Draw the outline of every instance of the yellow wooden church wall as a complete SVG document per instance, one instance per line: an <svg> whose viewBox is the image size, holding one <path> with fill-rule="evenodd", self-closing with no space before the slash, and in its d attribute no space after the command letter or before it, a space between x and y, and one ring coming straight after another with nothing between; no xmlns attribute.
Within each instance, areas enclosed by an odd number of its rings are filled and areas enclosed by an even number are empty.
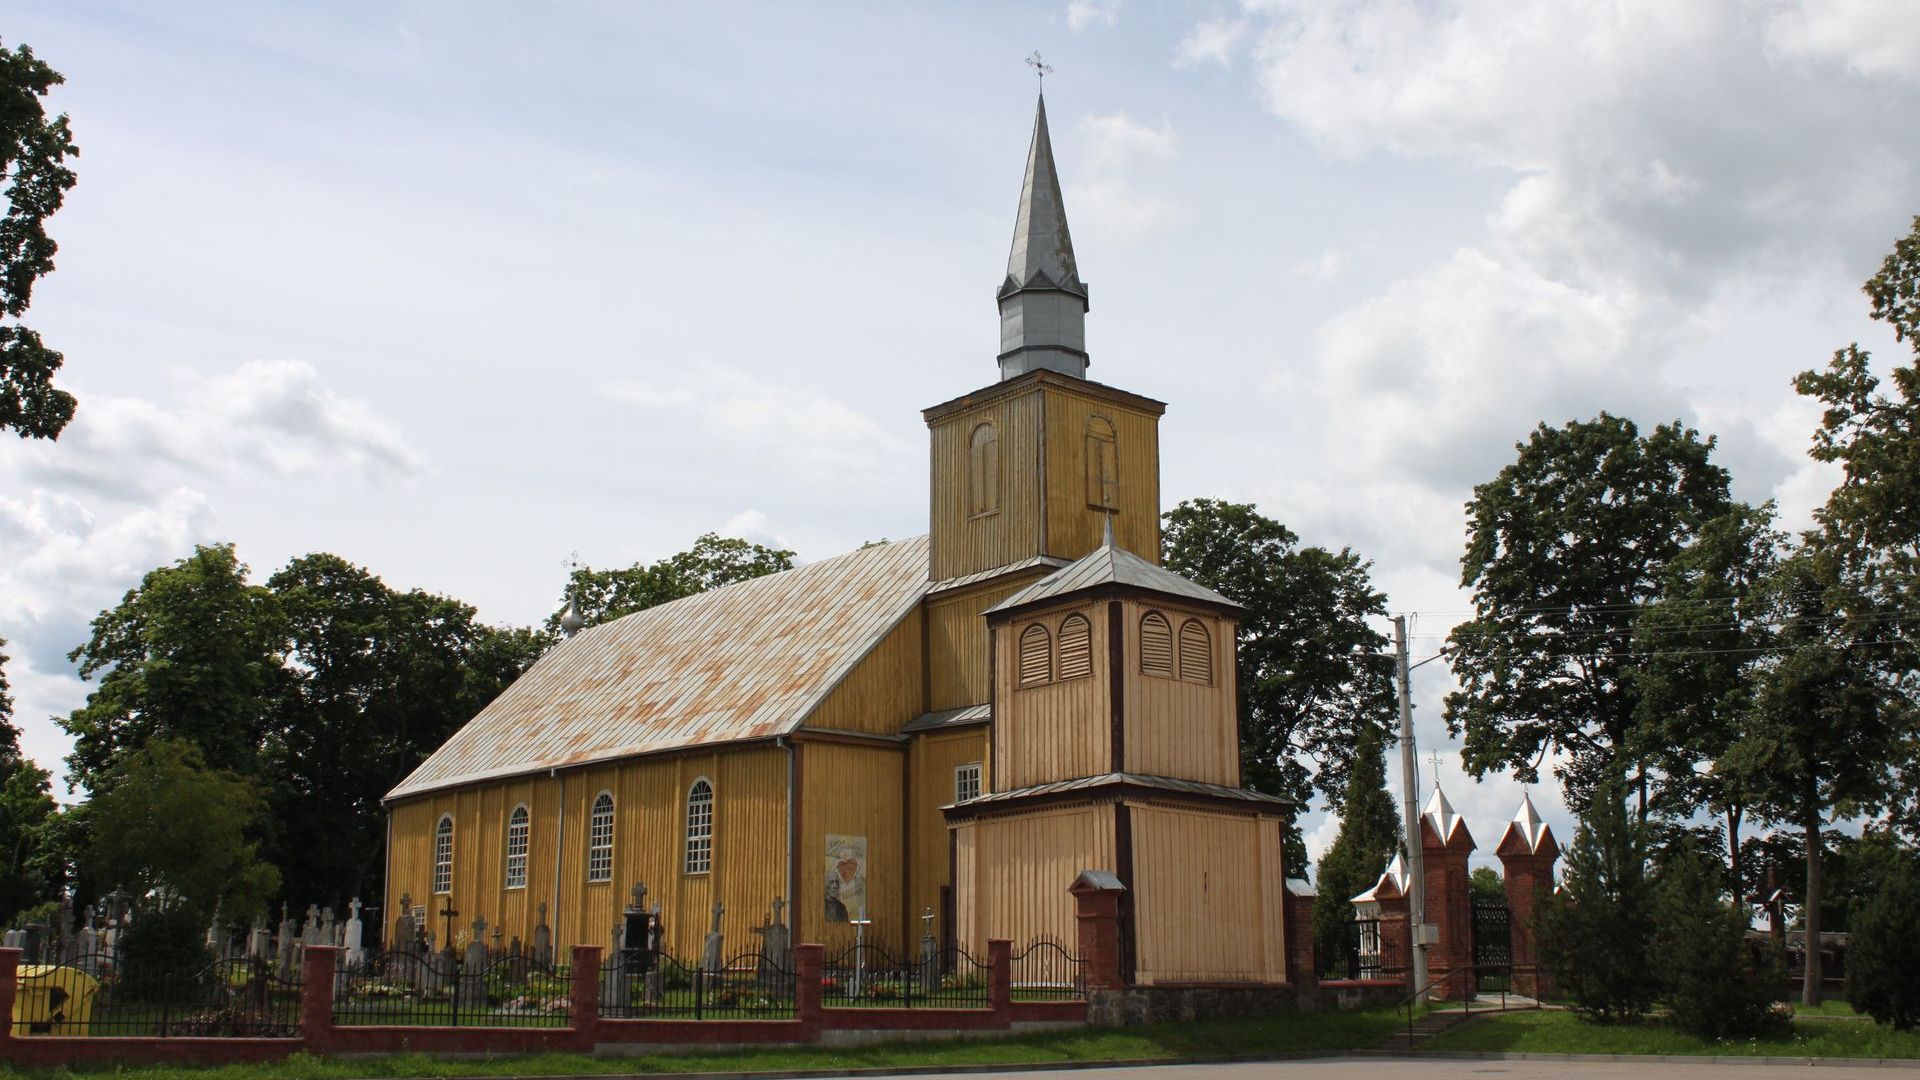
<svg viewBox="0 0 1920 1080"><path fill-rule="evenodd" d="M1042 553L1044 540L1041 518L1040 467L1042 394L1036 390L1030 390L939 419L931 428L931 578L942 580L1000 566ZM983 421L995 425L999 468L999 509L993 512L970 516L968 481L971 440L974 429Z"/></svg>
<svg viewBox="0 0 1920 1080"><path fill-rule="evenodd" d="M1053 781L1103 774L1111 771L1111 682L1108 676L1108 619L1104 602L1057 610L1032 618L1011 620L997 629L996 674L1001 690L997 704L1006 715L993 718L994 768L991 791L1006 791ZM1058 631L1063 620L1072 613L1082 614L1092 624L1092 674L1028 687L1019 687L1017 666L1018 640L1025 628L1036 623L1045 626L1054 644L1055 671L1058 666Z"/></svg>
<svg viewBox="0 0 1920 1080"><path fill-rule="evenodd" d="M696 957L710 924L710 907L716 895L727 908L722 924L730 952L752 948L751 927L760 925L773 897L786 892L786 754L775 747L744 747L700 754L657 756L536 778L482 784L396 805L393 809L393 857L385 922L390 929L402 891L429 907L432 927L438 935L444 897L430 897L432 833L442 812L455 813L453 905L463 929L479 914L503 930L503 944L516 936L530 945L539 902L549 903L548 920L559 948L576 943L610 945L613 925L630 900L633 883L643 880L649 887L648 904L659 901L674 955ZM695 778L707 777L715 791L713 868L708 874L684 874L685 797ZM588 822L592 802L603 789L615 795L615 834L611 881L586 882ZM525 801L531 810L527 888L505 889L505 829L514 804ZM559 902L554 903L556 822L560 825Z"/></svg>
<svg viewBox="0 0 1920 1080"><path fill-rule="evenodd" d="M1122 601L1126 670L1123 688L1126 771L1199 780L1236 788L1240 785L1236 677L1232 622L1210 614L1184 610L1162 602ZM1167 617L1177 644L1182 623L1189 617L1199 618L1209 631L1213 679L1211 685L1141 673L1140 620L1151 609ZM1097 665L1107 654L1096 652Z"/></svg>
<svg viewBox="0 0 1920 1080"><path fill-rule="evenodd" d="M925 700L923 611L915 609L890 631L805 720L805 727L897 734L905 724L927 710Z"/></svg>
<svg viewBox="0 0 1920 1080"><path fill-rule="evenodd" d="M1045 575L1053 568L1043 567L1006 575L987 584L938 594L926 600L929 708L930 712L987 703L991 697L988 677L989 634L984 612Z"/></svg>
<svg viewBox="0 0 1920 1080"><path fill-rule="evenodd" d="M902 947L906 872L903 799L905 747L865 746L812 741L801 744L801 824L798 859L800 870L796 902L795 941L826 944L830 958L854 943L854 928L848 923L827 923L825 917L827 835L866 837L869 930L865 939L895 951ZM910 935L918 939L917 919Z"/></svg>
<svg viewBox="0 0 1920 1080"><path fill-rule="evenodd" d="M1282 845L1278 819L1226 815L1181 808L1136 805L1130 808L1133 844L1134 914L1137 934L1136 975L1142 983L1210 981L1283 981L1286 975L1283 906Z"/></svg>
<svg viewBox="0 0 1920 1080"><path fill-rule="evenodd" d="M1100 547L1107 515L1090 505L1088 471L1087 436L1089 421L1098 416L1112 423L1115 432L1118 512L1112 516L1117 544L1157 565L1160 561L1160 517L1157 418L1132 408L1050 387L1046 392L1047 498L1047 552L1071 560Z"/></svg>
<svg viewBox="0 0 1920 1080"><path fill-rule="evenodd" d="M955 800L955 769L963 763L982 762L983 781L990 768L988 729L983 724L950 731L915 736L909 754L909 834L910 839L909 912L916 917L930 908L941 918L940 888L949 882L949 834L941 808ZM940 925L935 932L943 934L946 928Z"/></svg>
<svg viewBox="0 0 1920 1080"><path fill-rule="evenodd" d="M1010 938L1017 952L1036 939L1050 938L1077 952L1076 903L1066 890L1081 871L1088 869L1111 869L1114 865L1114 814L1111 805L1095 804L1007 817L985 817L955 826L958 943L976 956L984 957L989 938Z"/></svg>

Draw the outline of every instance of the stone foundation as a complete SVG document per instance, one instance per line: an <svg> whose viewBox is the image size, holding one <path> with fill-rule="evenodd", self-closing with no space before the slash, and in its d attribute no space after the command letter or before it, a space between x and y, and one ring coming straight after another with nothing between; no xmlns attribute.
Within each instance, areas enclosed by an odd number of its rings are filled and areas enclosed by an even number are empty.
<svg viewBox="0 0 1920 1080"><path fill-rule="evenodd" d="M1400 983L1364 983L1352 982L1300 987L1285 984L1238 986L1233 985L1140 987L1091 991L1088 1002L1088 1023L1095 1027L1137 1026L1168 1022L1272 1016L1298 1012L1390 1006L1397 1004L1407 991Z"/></svg>

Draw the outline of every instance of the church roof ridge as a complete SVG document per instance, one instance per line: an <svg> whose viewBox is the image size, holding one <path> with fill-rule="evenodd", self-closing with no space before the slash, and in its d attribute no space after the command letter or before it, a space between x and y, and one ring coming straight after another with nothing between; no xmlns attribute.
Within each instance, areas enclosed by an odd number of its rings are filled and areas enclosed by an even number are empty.
<svg viewBox="0 0 1920 1080"><path fill-rule="evenodd" d="M1110 528L1102 545L1085 556L1015 593L987 611L989 615L1107 585L1119 585L1161 593L1176 598L1238 609L1242 606L1214 590L1157 565L1113 543Z"/></svg>
<svg viewBox="0 0 1920 1080"><path fill-rule="evenodd" d="M791 733L878 643L916 609L926 589L927 536L865 548L656 606L585 629L551 649L387 795L388 801L488 779L528 774L698 745L765 739Z"/></svg>

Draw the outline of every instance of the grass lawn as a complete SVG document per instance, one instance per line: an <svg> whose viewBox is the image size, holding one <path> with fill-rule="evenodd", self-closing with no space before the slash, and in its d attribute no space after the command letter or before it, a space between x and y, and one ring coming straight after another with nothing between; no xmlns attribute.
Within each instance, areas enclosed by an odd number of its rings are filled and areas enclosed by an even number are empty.
<svg viewBox="0 0 1920 1080"><path fill-rule="evenodd" d="M112 1072L114 1080L312 1080L493 1075L510 1076L664 1072L874 1068L998 1064L1012 1065L1095 1060L1149 1060L1373 1049L1404 1023L1404 1015L1390 1009L1286 1016L1277 1018L1160 1025L1152 1028L1085 1030L991 1038L899 1043L853 1048L804 1047L596 1058L576 1054L447 1060L415 1055L333 1061L301 1055L281 1063L210 1068L117 1066L31 1070L0 1067L0 1080L52 1080L77 1075Z"/></svg>
<svg viewBox="0 0 1920 1080"><path fill-rule="evenodd" d="M1566 1011L1508 1013L1475 1020L1431 1039L1421 1050L1499 1052L1813 1057L1920 1058L1920 1032L1901 1033L1874 1023L1797 1022L1792 1033L1762 1039L1710 1041L1678 1031L1657 1020L1635 1025L1602 1025L1585 1022Z"/></svg>

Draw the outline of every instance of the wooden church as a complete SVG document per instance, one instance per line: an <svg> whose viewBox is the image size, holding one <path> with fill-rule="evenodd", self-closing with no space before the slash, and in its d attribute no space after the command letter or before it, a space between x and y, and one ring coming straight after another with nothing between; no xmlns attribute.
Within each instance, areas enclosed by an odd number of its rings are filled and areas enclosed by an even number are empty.
<svg viewBox="0 0 1920 1080"><path fill-rule="evenodd" d="M1160 567L1158 428L1164 403L1086 379L1088 290L1075 265L1042 99L1037 111L1006 277L997 292L1002 334L997 382L923 410L931 441L930 531L646 610L575 634L551 651L389 793L388 929L403 901L437 929L446 910L527 942L543 917L556 944L608 943L637 882L660 907L669 951L694 958L717 902L727 937L745 942L779 896L790 905L793 940L843 948L862 919L868 940L901 950L926 930L982 956L987 938L1075 940L1075 906L1066 889L1083 870L1109 870L1124 886L1121 952L1138 983L1284 981L1282 838L1290 803L1240 788L1234 602Z"/></svg>

